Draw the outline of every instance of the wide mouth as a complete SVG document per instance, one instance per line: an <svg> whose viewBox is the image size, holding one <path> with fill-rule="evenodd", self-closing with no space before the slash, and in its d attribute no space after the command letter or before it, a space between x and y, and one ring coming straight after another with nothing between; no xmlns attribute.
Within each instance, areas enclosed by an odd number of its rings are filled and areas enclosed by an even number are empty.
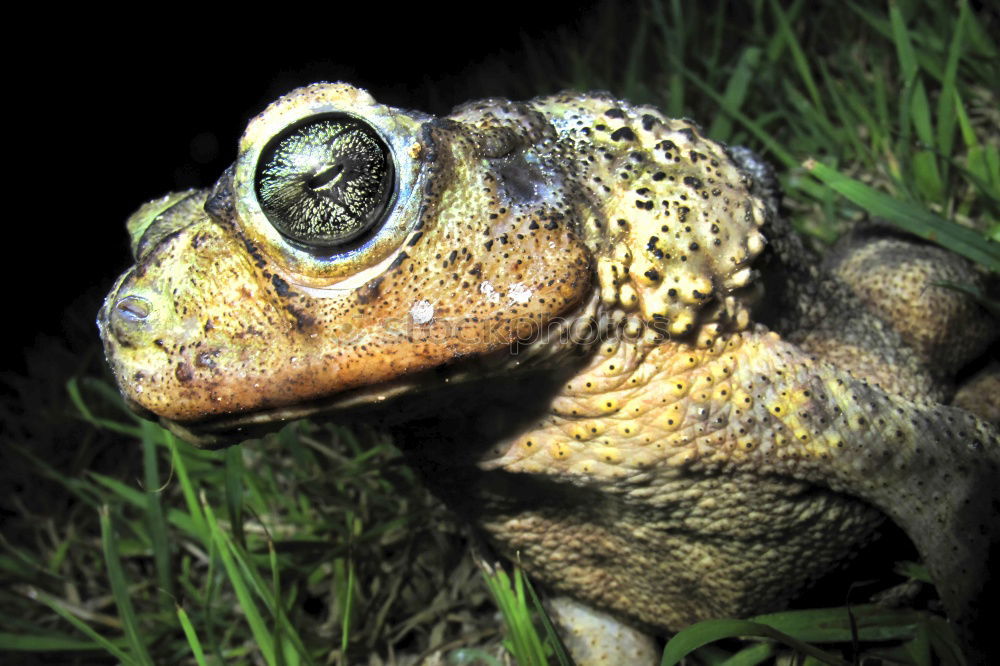
<svg viewBox="0 0 1000 666"><path fill-rule="evenodd" d="M384 404L401 395L417 390L422 380L417 376L403 380L349 390L329 396L295 405L229 415L216 416L196 421L184 422L161 418L160 423L174 434L195 446L207 449L216 449L234 445L246 440L261 437L280 428L293 421L318 415L334 420L338 413L345 415L361 408ZM141 416L148 417L150 413L139 405L128 405Z"/></svg>
<svg viewBox="0 0 1000 666"><path fill-rule="evenodd" d="M478 357L470 357L449 364L415 372L391 381L346 390L293 405L211 417L194 421L178 421L160 418L161 424L179 437L200 448L214 449L226 447L276 431L288 423L303 418L320 417L324 420L340 420L352 422L376 413L380 422L400 422L439 411L442 405L450 405L455 392L482 393L484 383L490 386L520 382L528 378L535 384L561 383L561 375L575 373L577 363L585 363L585 357L579 356L575 362L565 358L556 365L534 359L522 358L512 346ZM420 396L413 401L402 398ZM545 376L537 381L532 377Z"/></svg>

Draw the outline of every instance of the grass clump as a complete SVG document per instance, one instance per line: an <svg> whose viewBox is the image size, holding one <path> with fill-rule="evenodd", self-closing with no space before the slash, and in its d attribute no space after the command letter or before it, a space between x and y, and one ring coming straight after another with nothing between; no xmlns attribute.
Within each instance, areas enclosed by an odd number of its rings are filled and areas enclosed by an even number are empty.
<svg viewBox="0 0 1000 666"><path fill-rule="evenodd" d="M93 663L108 659L127 664L189 663L340 664L373 663L414 663L444 645L461 646L467 636L479 646L499 633L488 612L478 610L488 599L475 566L465 557L464 538L441 506L425 492L388 439L373 432L299 423L261 441L220 451L198 451L159 427L130 415L113 389L105 382L86 380L69 386L84 423L98 427L92 447L123 445L103 436L112 431L131 439L137 455L87 465L88 470L72 474L15 442L6 442L6 453L50 488L49 495L76 506L73 519L45 518L55 550L31 541L32 523L54 509L25 509L15 530L6 531L1 569L14 584L0 591L0 652L15 653L30 662L33 654L61 654L60 663Z"/></svg>

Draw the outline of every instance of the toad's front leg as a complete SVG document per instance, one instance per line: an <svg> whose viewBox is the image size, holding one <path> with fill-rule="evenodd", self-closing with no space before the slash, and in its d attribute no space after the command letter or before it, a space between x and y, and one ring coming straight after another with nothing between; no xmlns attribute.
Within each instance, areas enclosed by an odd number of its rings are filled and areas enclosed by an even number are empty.
<svg viewBox="0 0 1000 666"><path fill-rule="evenodd" d="M707 349L670 341L648 348L627 342L607 343L584 370L566 381L539 422L495 447L475 490L481 500L474 518L513 556L552 587L642 624L673 631L700 618L759 613L779 606L858 546L884 513L907 532L927 564L949 613L971 645L981 638L990 559L1000 535L1000 436L992 425L961 409L903 398L853 376L762 329L720 337Z"/></svg>

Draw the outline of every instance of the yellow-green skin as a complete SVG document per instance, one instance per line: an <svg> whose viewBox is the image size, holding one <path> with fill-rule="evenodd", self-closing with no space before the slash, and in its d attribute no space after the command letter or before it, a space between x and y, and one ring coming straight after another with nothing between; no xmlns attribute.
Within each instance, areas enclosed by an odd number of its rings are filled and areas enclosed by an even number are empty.
<svg viewBox="0 0 1000 666"><path fill-rule="evenodd" d="M953 375L996 335L996 324L960 293L935 286L940 281L976 282L976 272L943 251L881 233L846 241L822 266L775 217L776 201L752 162L701 136L697 126L602 95L563 94L518 104L496 99L462 106L445 120L383 107L364 92L343 84L317 84L291 92L249 123L236 164L211 191L180 193L146 205L128 222L137 262L110 294L98 320L109 360L128 401L204 445L222 442L226 432L329 408L334 416L367 413L383 416L433 487L546 585L647 629L674 631L702 618L751 614L778 608L866 540L885 514L907 531L928 565L950 614L973 641L991 545L997 541L1000 440L996 428L969 412L948 406ZM365 119L390 146L397 168L397 192L385 220L359 248L321 256L288 243L262 214L251 183L260 152L273 135L303 118L334 111Z"/></svg>

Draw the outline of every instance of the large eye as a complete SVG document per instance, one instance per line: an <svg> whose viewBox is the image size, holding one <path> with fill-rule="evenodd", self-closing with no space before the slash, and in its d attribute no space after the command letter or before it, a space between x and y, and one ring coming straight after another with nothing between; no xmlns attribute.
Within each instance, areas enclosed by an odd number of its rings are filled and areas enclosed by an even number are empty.
<svg viewBox="0 0 1000 666"><path fill-rule="evenodd" d="M355 117L333 115L310 119L286 129L272 140L261 154L257 167L254 188L261 208L270 222L282 235L309 248L333 249L357 239L383 219L394 190L394 172L392 156L388 147L370 126Z"/></svg>

